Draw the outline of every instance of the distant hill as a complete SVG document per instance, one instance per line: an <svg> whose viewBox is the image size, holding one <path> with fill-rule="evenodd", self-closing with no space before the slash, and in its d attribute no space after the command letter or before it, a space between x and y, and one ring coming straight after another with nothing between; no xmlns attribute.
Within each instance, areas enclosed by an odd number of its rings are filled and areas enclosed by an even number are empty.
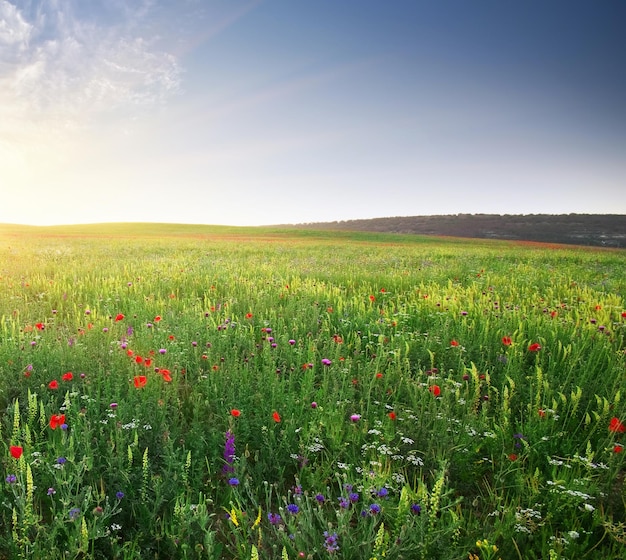
<svg viewBox="0 0 626 560"><path fill-rule="evenodd" d="M286 227L305 229L341 230L414 234L434 236L449 236L469 238L482 238L541 242L619 248L626 248L626 215L563 214L559 215L540 214L518 215L478 214L457 214L451 215L392 217L291 225Z"/></svg>

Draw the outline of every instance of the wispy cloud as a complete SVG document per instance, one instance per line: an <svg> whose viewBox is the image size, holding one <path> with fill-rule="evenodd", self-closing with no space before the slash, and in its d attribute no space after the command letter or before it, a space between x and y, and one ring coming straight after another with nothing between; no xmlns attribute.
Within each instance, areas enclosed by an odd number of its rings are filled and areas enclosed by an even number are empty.
<svg viewBox="0 0 626 560"><path fill-rule="evenodd" d="M152 2L145 1L130 9L125 2L90 2L88 12L84 3L50 0L16 3L0 0L0 100L6 118L55 120L61 123L77 122L91 115L123 106L153 105L162 102L179 90L181 70L175 57L160 46L159 38L151 22Z"/></svg>

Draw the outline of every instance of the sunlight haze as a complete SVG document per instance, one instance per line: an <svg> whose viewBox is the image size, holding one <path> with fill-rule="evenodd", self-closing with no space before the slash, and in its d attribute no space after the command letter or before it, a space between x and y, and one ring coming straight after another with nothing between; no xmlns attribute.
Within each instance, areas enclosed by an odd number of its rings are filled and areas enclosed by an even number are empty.
<svg viewBox="0 0 626 560"><path fill-rule="evenodd" d="M258 225L432 214L473 213L626 213L626 66L625 2L533 1L521 3L438 1L308 0L84 2L0 1L0 222L40 225L124 221Z"/></svg>

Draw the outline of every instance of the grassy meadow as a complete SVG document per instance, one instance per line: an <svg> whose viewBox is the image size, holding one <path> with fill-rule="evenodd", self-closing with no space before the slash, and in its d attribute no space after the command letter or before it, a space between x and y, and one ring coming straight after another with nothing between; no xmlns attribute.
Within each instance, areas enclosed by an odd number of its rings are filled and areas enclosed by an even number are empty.
<svg viewBox="0 0 626 560"><path fill-rule="evenodd" d="M0 226L0 559L446 559L617 559L626 557L626 355L626 251L388 235L144 224L47 228Z"/></svg>

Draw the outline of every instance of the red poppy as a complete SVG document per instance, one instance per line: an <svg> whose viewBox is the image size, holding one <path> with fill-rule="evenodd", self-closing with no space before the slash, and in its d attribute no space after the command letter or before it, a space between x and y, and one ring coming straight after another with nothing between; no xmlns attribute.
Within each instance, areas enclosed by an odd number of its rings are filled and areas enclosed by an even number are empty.
<svg viewBox="0 0 626 560"><path fill-rule="evenodd" d="M395 421L397 417L396 413L393 411L392 411L388 413L388 417L393 421Z"/></svg>
<svg viewBox="0 0 626 560"><path fill-rule="evenodd" d="M610 422L609 425L609 431L615 433L623 433L626 431L626 427L617 417L613 417Z"/></svg>
<svg viewBox="0 0 626 560"><path fill-rule="evenodd" d="M133 356L134 352L133 350L129 349L127 350L127 354L129 357Z"/></svg>
<svg viewBox="0 0 626 560"><path fill-rule="evenodd" d="M230 412L230 414L234 417L239 417L241 415L241 411L237 409L232 409Z"/></svg>
<svg viewBox="0 0 626 560"><path fill-rule="evenodd" d="M122 314L120 313L116 315L115 320L116 322L121 321L126 317Z"/></svg>
<svg viewBox="0 0 626 560"><path fill-rule="evenodd" d="M135 362L138 364L142 363L143 362L143 358L140 356L136 356L135 358Z"/></svg>
<svg viewBox="0 0 626 560"><path fill-rule="evenodd" d="M506 346L510 346L512 344L512 340L510 337L506 336L505 336L503 337L502 338L502 344Z"/></svg>
<svg viewBox="0 0 626 560"><path fill-rule="evenodd" d="M58 389L59 385L57 380L52 380L48 385L49 389L54 390Z"/></svg>
<svg viewBox="0 0 626 560"><path fill-rule="evenodd" d="M454 340L451 340L450 345L454 347L460 346L459 345L459 344L456 340L452 339Z"/></svg>
<svg viewBox="0 0 626 560"><path fill-rule="evenodd" d="M517 460L518 456L516 454L512 453L508 455L509 460L513 461Z"/></svg>
<svg viewBox="0 0 626 560"><path fill-rule="evenodd" d="M65 381L70 381L73 379L73 375L72 372L68 372L62 375L62 380Z"/></svg>
<svg viewBox="0 0 626 560"><path fill-rule="evenodd" d="M133 380L134 385L136 388L140 388L144 387L147 383L147 377L144 375L138 375L140 376L135 376Z"/></svg>
<svg viewBox="0 0 626 560"><path fill-rule="evenodd" d="M374 295L370 295L369 298L370 301L373 302L374 302L376 298L375 297Z"/></svg>
<svg viewBox="0 0 626 560"><path fill-rule="evenodd" d="M276 423L280 423L281 422L281 418L278 412L274 411L272 415L273 419Z"/></svg>
<svg viewBox="0 0 626 560"><path fill-rule="evenodd" d="M531 352L538 352L542 348L540 344L538 343L534 343L530 345L529 344L528 350Z"/></svg>
<svg viewBox="0 0 626 560"><path fill-rule="evenodd" d="M441 390L439 386L437 385L433 385L429 387L429 391L436 397L439 397L441 393Z"/></svg>
<svg viewBox="0 0 626 560"><path fill-rule="evenodd" d="M376 377L377 379L381 379L383 376L384 375L380 372L378 372L377 374L376 372Z"/></svg>
<svg viewBox="0 0 626 560"><path fill-rule="evenodd" d="M39 330L44 330L45 328L45 324L40 322L38 323L36 323L35 327Z"/></svg>
<svg viewBox="0 0 626 560"><path fill-rule="evenodd" d="M154 319L154 322L158 322L161 321L161 316L157 315Z"/></svg>
<svg viewBox="0 0 626 560"><path fill-rule="evenodd" d="M246 319L251 319L253 316L253 314L251 313L247 313L245 316Z"/></svg>
<svg viewBox="0 0 626 560"><path fill-rule="evenodd" d="M152 364L152 360L150 358L146 358L148 359L145 359L144 366L146 367L150 367Z"/></svg>
<svg viewBox="0 0 626 560"><path fill-rule="evenodd" d="M337 334L334 334L333 337L332 336L334 342L339 344L343 343L343 340L341 336Z"/></svg>
<svg viewBox="0 0 626 560"><path fill-rule="evenodd" d="M621 314L622 318L626 318L626 312L622 312Z"/></svg>
<svg viewBox="0 0 626 560"><path fill-rule="evenodd" d="M159 372L162 376L164 381L166 382L170 382L172 381L171 372L167 369L160 369Z"/></svg>
<svg viewBox="0 0 626 560"><path fill-rule="evenodd" d="M22 456L23 452L23 448L20 446L11 446L10 449L10 453L13 458L18 459Z"/></svg>
<svg viewBox="0 0 626 560"><path fill-rule="evenodd" d="M624 450L624 446L620 444L615 444L614 448L613 449L614 453L620 453Z"/></svg>
<svg viewBox="0 0 626 560"><path fill-rule="evenodd" d="M49 422L50 428L54 430L60 426L65 423L65 416L66 415L62 414L55 415L57 414L50 416L50 420Z"/></svg>
<svg viewBox="0 0 626 560"><path fill-rule="evenodd" d="M545 411L544 409L540 409L538 410L538 414L541 418L545 417L546 412Z"/></svg>

